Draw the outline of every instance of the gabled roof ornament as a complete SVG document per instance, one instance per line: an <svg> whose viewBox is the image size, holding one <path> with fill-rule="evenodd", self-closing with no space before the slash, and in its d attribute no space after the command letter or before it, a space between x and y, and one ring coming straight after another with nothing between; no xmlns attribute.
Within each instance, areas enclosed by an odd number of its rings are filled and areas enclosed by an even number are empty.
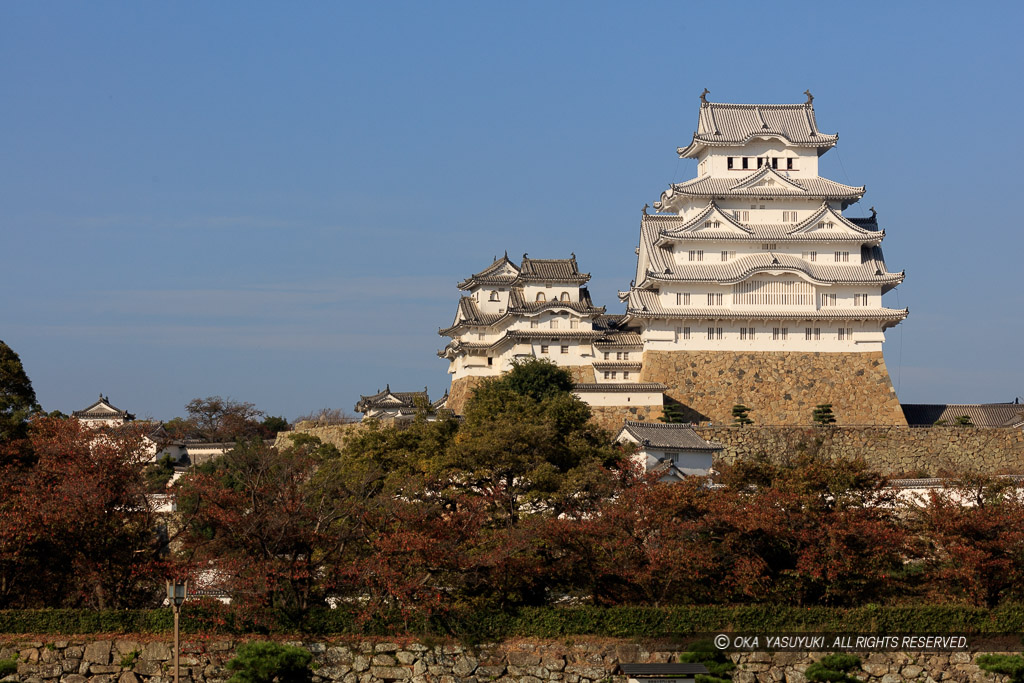
<svg viewBox="0 0 1024 683"><path fill-rule="evenodd" d="M647 211L649 207L649 204L645 203L642 209L642 215L646 216L647 214L648 216Z"/></svg>
<svg viewBox="0 0 1024 683"><path fill-rule="evenodd" d="M813 103L814 96L810 93L809 89L804 91L804 93L807 97L805 104L809 105Z"/></svg>
<svg viewBox="0 0 1024 683"><path fill-rule="evenodd" d="M700 101L701 99L702 104L708 104L706 97L707 94L710 94L710 91L705 87L702 92L700 96Z"/></svg>
<svg viewBox="0 0 1024 683"><path fill-rule="evenodd" d="M526 260L528 257L528 253L524 252L523 255L523 260Z"/></svg>
<svg viewBox="0 0 1024 683"><path fill-rule="evenodd" d="M869 209L872 215L872 219L877 221L877 213L876 209L873 206Z"/></svg>

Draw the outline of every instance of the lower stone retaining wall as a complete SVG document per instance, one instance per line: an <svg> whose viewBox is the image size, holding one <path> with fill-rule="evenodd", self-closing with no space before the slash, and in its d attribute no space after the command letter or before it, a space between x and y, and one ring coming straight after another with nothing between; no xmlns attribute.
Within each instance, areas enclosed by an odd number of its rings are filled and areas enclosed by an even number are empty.
<svg viewBox="0 0 1024 683"><path fill-rule="evenodd" d="M715 460L730 463L739 459L765 455L778 460L802 450L811 450L824 457L833 459L863 457L871 467L885 474L913 477L940 476L945 473L1008 474L1024 474L1024 430L1007 428L960 427L800 427L751 425L744 427L699 427L695 430L703 438L723 444L726 448Z"/></svg>
<svg viewBox="0 0 1024 683"><path fill-rule="evenodd" d="M670 644L640 644L611 638L555 641L515 641L476 648L411 642L288 642L306 648L315 656L313 683L375 683L387 681L409 681L413 683L456 683L561 681L565 683L625 682L625 677L614 674L619 663L670 662L681 649ZM171 638L157 641L122 637L111 640L62 639L0 642L0 659L18 658L17 672L2 680L16 683L167 683L173 679ZM884 683L955 681L1007 681L1005 676L990 676L978 668L971 653L962 652L947 654L861 653L861 667L850 672L862 680ZM805 683L805 669L823 654L787 653L747 653L731 655L738 665L732 679L740 683ZM232 674L224 665L233 657L237 642L214 639L205 641L183 640L180 661L181 683L224 683Z"/></svg>

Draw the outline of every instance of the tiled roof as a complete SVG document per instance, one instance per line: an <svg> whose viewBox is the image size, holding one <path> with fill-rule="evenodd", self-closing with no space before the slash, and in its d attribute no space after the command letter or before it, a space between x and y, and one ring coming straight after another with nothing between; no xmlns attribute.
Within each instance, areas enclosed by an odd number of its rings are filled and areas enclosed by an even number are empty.
<svg viewBox="0 0 1024 683"><path fill-rule="evenodd" d="M759 307L749 310L724 307L703 307L699 306L667 307L662 304L657 293L653 291L635 289L631 292L627 310L630 316L638 318L666 318L715 320L722 319L760 319L764 318L796 320L876 320L896 323L906 318L909 313L909 309L893 309L881 307L827 308L805 310L798 310L779 308L763 308Z"/></svg>
<svg viewBox="0 0 1024 683"><path fill-rule="evenodd" d="M605 361L594 361L592 364L596 370L618 370L622 369L627 370L641 370L642 364L639 360L635 361L619 360L607 360Z"/></svg>
<svg viewBox="0 0 1024 683"><path fill-rule="evenodd" d="M109 403L109 399L101 394L98 400L84 409L74 411L71 416L75 418L88 420L109 419L135 420L135 416L127 411L115 407Z"/></svg>
<svg viewBox="0 0 1024 683"><path fill-rule="evenodd" d="M521 287L510 287L508 306L506 312L501 314L486 314L481 312L477 303L472 297L461 297L459 303L459 311L453 324L447 328L442 328L437 331L442 336L451 336L465 326L492 326L506 319L512 319L518 316L535 314L549 310L570 310L582 316L597 316L605 313L605 307L594 307L588 291L582 286L579 290L581 300L576 302L553 299L549 301L531 302L526 300Z"/></svg>
<svg viewBox="0 0 1024 683"><path fill-rule="evenodd" d="M688 220L676 215L644 215L641 226L648 224L656 228L659 236L654 240L655 245L659 246L671 240L691 239L710 240L732 240L753 241L762 240L785 241L850 241L869 244L879 244L885 236L884 231L870 230L848 219L824 203L815 211L796 223L753 224L740 222L732 216L731 211L722 210L712 201L699 214ZM705 228L704 224L712 215L719 216L726 222L726 226ZM840 225L839 230L819 229L815 227L824 221Z"/></svg>
<svg viewBox="0 0 1024 683"><path fill-rule="evenodd" d="M420 399L429 404L429 398L426 390L418 392L392 392L388 384L385 390L369 396L361 395L354 409L358 412L364 413L372 409L382 409L415 408L416 399Z"/></svg>
<svg viewBox="0 0 1024 683"><path fill-rule="evenodd" d="M602 347L639 347L644 345L640 334L632 332L614 332L594 340L594 343Z"/></svg>
<svg viewBox="0 0 1024 683"><path fill-rule="evenodd" d="M904 414L909 425L932 425L941 420L950 425L955 425L958 418L962 416L969 417L973 426L982 427L1015 427L1024 425L1024 404L1014 403L993 403L991 404L901 404Z"/></svg>
<svg viewBox="0 0 1024 683"><path fill-rule="evenodd" d="M854 265L830 265L812 263L793 255L771 252L747 255L725 263L687 263L680 265L656 264L652 257L652 265L665 265L660 271L647 270L646 279L657 281L700 282L714 282L722 284L731 284L739 282L758 272L771 271L801 272L813 281L824 284L842 283L847 284L877 284L895 286L904 280L904 273L890 273L886 270L880 247L872 247L868 261Z"/></svg>
<svg viewBox="0 0 1024 683"><path fill-rule="evenodd" d="M580 273L574 253L569 259L531 259L524 255L520 268L520 280L525 282L530 281L535 282L539 281L583 284L590 279L589 273Z"/></svg>
<svg viewBox="0 0 1024 683"><path fill-rule="evenodd" d="M573 391L579 393L602 393L611 392L618 393L641 392L662 392L668 389L666 385L654 382L646 383L608 383L577 383L573 385Z"/></svg>
<svg viewBox="0 0 1024 683"><path fill-rule="evenodd" d="M516 278L519 270L508 258L507 253L501 258L497 259L489 266L483 270L471 276L457 285L459 289L468 289L475 286L490 285L503 285L511 284Z"/></svg>
<svg viewBox="0 0 1024 683"><path fill-rule="evenodd" d="M740 179L711 176L702 176L682 183L674 184L662 194L662 204L677 194L686 196L711 198L718 197L798 197L829 199L857 200L863 196L866 190L865 186L848 186L823 177L803 178L786 177L769 167L764 167Z"/></svg>
<svg viewBox="0 0 1024 683"><path fill-rule="evenodd" d="M709 442L698 436L690 424L672 424L626 421L620 433L627 432L643 446L660 449L673 450L697 450L714 451L723 450L723 446L716 442Z"/></svg>
<svg viewBox="0 0 1024 683"><path fill-rule="evenodd" d="M800 104L737 104L702 102L700 109L698 127L689 146L677 150L681 157L695 158L705 146L732 146L741 145L755 138L766 136L781 137L792 146L825 149L835 146L838 136L822 134L817 127L813 106L809 102Z"/></svg>

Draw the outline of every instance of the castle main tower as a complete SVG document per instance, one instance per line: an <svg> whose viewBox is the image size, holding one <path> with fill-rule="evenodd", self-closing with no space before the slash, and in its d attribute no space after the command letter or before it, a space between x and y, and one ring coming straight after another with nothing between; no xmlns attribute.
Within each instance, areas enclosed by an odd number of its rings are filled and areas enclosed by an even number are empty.
<svg viewBox="0 0 1024 683"><path fill-rule="evenodd" d="M619 292L628 309L620 325L638 330L644 345L640 382L665 384L667 397L682 404L690 419L730 422L732 405L743 403L759 424L808 424L814 405L831 402L839 424L906 424L882 357L883 332L903 320L909 311L882 307L881 297L905 278L886 269L880 245L884 237L872 208L870 217L850 218L843 212L862 198L866 188L842 184L818 175L818 158L835 145L839 136L820 133L809 92L805 103L776 105L712 103L701 97L697 132L688 146L678 149L679 157L698 160L697 178L670 186L641 221L636 278L628 292Z"/></svg>

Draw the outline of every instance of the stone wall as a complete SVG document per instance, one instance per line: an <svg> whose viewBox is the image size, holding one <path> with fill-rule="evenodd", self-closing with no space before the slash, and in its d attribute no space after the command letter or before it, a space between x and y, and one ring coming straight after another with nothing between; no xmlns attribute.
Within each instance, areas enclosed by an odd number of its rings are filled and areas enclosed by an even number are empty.
<svg viewBox="0 0 1024 683"><path fill-rule="evenodd" d="M620 430L626 420L635 421L658 422L664 413L662 405L637 405L635 406L591 406L592 416L591 420L614 435Z"/></svg>
<svg viewBox="0 0 1024 683"><path fill-rule="evenodd" d="M907 425L880 352L850 353L694 351L644 351L640 382L660 382L668 386L667 395L690 409L687 417L693 421L732 422L731 410L734 404L743 404L751 409L751 417L760 424L810 424L813 408L818 404L831 403L839 425Z"/></svg>
<svg viewBox="0 0 1024 683"><path fill-rule="evenodd" d="M1024 430L1007 428L960 427L770 427L752 425L744 427L698 427L696 431L703 438L723 443L725 450L715 458L717 462L734 462L740 458L764 455L780 459L799 450L811 450L827 458L864 458L870 466L886 474L915 477L924 476L938 476L944 473L1024 474Z"/></svg>
<svg viewBox="0 0 1024 683"><path fill-rule="evenodd" d="M302 422L297 424L293 432L282 432L278 434L274 446L280 449L290 446L290 436L297 434L307 434L319 438L322 442L332 444L340 450L344 447L348 440L364 426L361 422L333 425L318 427L313 422Z"/></svg>
<svg viewBox="0 0 1024 683"><path fill-rule="evenodd" d="M624 682L615 672L619 663L671 662L682 647L665 643L638 643L621 640L576 638L563 641L515 641L473 648L450 644L370 641L340 642L289 642L307 649L315 656L313 683L375 683L387 681L408 681L412 683L456 683L561 681L565 683ZM0 659L18 658L17 671L3 680L16 683L167 683L173 679L171 639L147 640L140 637L121 637L111 640L62 639L0 642ZM978 668L970 652L945 654L861 653L862 665L851 672L862 680L883 683L901 683L905 681L1007 681L1006 677L987 675ZM732 679L740 683L780 682L805 683L805 669L822 654L786 653L748 653L731 655L738 665ZM217 639L197 641L186 639L181 643L180 672L182 683L224 683L232 674L225 666L239 643Z"/></svg>
<svg viewBox="0 0 1024 683"><path fill-rule="evenodd" d="M452 380L452 385L449 391L449 397L447 403L447 408L451 409L456 415L460 415L464 414L465 405L473 391L485 378L478 376L468 376Z"/></svg>

